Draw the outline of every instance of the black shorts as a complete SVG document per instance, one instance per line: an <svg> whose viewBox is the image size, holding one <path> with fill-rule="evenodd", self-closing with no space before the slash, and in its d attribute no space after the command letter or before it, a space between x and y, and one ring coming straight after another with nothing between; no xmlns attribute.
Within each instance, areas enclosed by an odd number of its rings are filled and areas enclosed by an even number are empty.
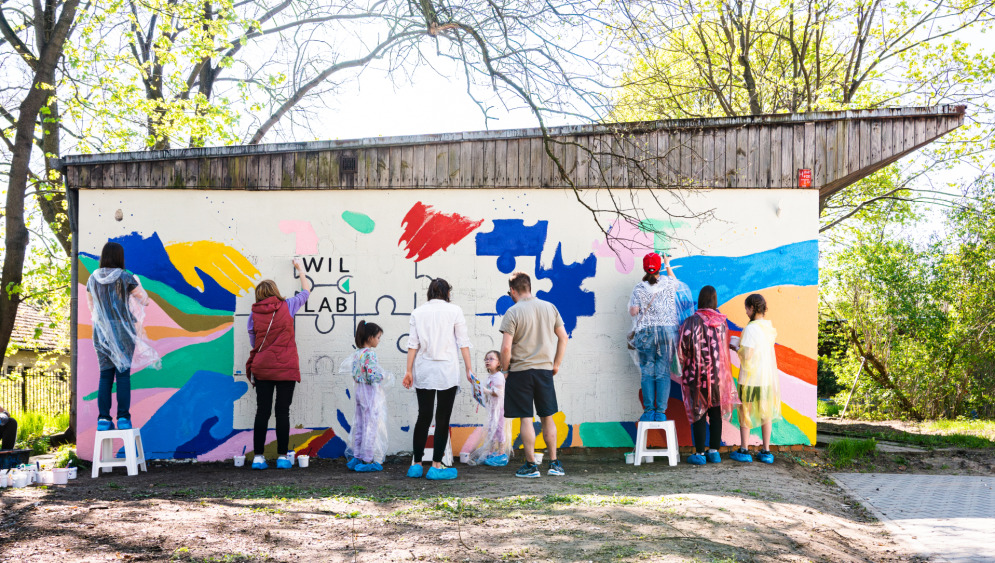
<svg viewBox="0 0 995 563"><path fill-rule="evenodd" d="M552 370L529 369L515 372L509 372L505 387L504 416L508 418L530 418L534 415L533 402L535 406L535 413L540 417L551 416L559 411L557 403Z"/></svg>

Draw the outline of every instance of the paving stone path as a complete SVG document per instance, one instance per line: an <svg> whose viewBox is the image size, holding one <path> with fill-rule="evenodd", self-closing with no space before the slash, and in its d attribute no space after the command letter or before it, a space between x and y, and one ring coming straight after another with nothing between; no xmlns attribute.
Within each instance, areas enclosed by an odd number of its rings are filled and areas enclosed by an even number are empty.
<svg viewBox="0 0 995 563"><path fill-rule="evenodd" d="M923 555L929 556L932 561L944 561L952 563L995 563L995 477L927 475L837 473L832 475L838 484L859 500L887 526L896 539L907 541Z"/></svg>

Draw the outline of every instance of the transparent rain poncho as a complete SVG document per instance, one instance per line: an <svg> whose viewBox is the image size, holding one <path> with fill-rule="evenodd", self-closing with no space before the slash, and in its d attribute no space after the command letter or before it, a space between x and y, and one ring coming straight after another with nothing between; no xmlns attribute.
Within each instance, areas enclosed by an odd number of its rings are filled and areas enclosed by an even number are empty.
<svg viewBox="0 0 995 563"><path fill-rule="evenodd" d="M110 361L118 371L130 369L134 372L147 367L161 370L161 360L158 353L150 344L144 330L145 306L134 290L141 287L138 278L120 268L100 268L92 273L87 283L87 290L90 294L93 307L92 311L93 343L99 359L103 357ZM106 367L101 360L101 370ZM133 282L134 286L128 287Z"/></svg>
<svg viewBox="0 0 995 563"><path fill-rule="evenodd" d="M738 380L742 412L749 427L761 426L762 420L775 420L781 418L781 402L779 388L779 379L775 351L776 330L768 320L762 319L749 322L742 332L738 353L740 360L740 368Z"/></svg>
<svg viewBox="0 0 995 563"><path fill-rule="evenodd" d="M680 382L680 369L677 357L678 330L681 324L695 312L694 300L689 286L675 278L663 276L656 284L641 282L634 288L628 307L638 307L639 311L632 318L632 326L627 338L630 355L635 365L641 369L640 355L658 355L666 358L670 367L670 376L673 381Z"/></svg>
<svg viewBox="0 0 995 563"><path fill-rule="evenodd" d="M468 456L467 464L472 465L484 464L486 459L504 455L504 464L510 457L512 447L510 427L510 421L504 418L505 375L501 372L496 372L490 375L484 387L487 412L487 419L480 435L475 432L473 436L479 436L479 442L475 443Z"/></svg>
<svg viewBox="0 0 995 563"><path fill-rule="evenodd" d="M354 389L355 411L345 455L348 458L356 458L365 463L375 462L382 464L388 451L388 435L386 405L384 389L394 381L394 376L380 367L375 351L371 348L362 348L349 355L340 365L339 372L351 376L355 383Z"/></svg>

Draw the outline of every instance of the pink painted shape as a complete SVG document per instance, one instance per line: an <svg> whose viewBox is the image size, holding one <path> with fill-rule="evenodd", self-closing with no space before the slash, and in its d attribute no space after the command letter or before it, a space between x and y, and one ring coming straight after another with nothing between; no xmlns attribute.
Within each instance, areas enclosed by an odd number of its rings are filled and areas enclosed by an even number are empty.
<svg viewBox="0 0 995 563"><path fill-rule="evenodd" d="M816 387L778 369L781 397L782 403L786 404L803 416L811 419L814 421L817 417L817 401L811 401L812 397L815 397L817 392Z"/></svg>
<svg viewBox="0 0 995 563"><path fill-rule="evenodd" d="M241 455L244 447L247 454L253 449L253 431L249 429L235 434L223 443L208 452L198 455L198 461L218 461L229 460L237 455ZM312 432L316 430L308 428L301 429L291 428L290 436ZM275 430L268 430L266 438L266 444L276 440Z"/></svg>
<svg viewBox="0 0 995 563"><path fill-rule="evenodd" d="M654 249L654 241L651 235L639 229L637 225L625 220L616 220L612 224L605 241L596 240L591 244L597 257L615 258L617 271L624 274L631 273L638 259Z"/></svg>
<svg viewBox="0 0 995 563"><path fill-rule="evenodd" d="M154 300L150 300L149 304L145 309L145 326L152 326L174 328L181 328Z"/></svg>
<svg viewBox="0 0 995 563"><path fill-rule="evenodd" d="M308 255L317 254L317 246L318 238L310 222L308 221L294 221L287 220L279 222L279 228L284 233L293 233L296 237L296 253L299 255Z"/></svg>

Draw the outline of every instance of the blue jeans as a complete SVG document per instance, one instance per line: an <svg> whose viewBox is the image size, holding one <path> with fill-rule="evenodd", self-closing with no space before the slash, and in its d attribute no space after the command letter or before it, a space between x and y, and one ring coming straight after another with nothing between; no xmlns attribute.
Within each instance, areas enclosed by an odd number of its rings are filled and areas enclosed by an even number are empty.
<svg viewBox="0 0 995 563"><path fill-rule="evenodd" d="M634 343L638 353L641 375L641 385L645 412L665 412L669 395L671 375L678 368L676 362L676 349L678 334L678 326L653 326L639 330L635 336Z"/></svg>
<svg viewBox="0 0 995 563"><path fill-rule="evenodd" d="M131 384L130 379L130 367L120 371L113 367L100 370L100 375L97 400L98 406L98 419L112 420L110 414L112 389L116 378L117 412L117 419L130 419Z"/></svg>

